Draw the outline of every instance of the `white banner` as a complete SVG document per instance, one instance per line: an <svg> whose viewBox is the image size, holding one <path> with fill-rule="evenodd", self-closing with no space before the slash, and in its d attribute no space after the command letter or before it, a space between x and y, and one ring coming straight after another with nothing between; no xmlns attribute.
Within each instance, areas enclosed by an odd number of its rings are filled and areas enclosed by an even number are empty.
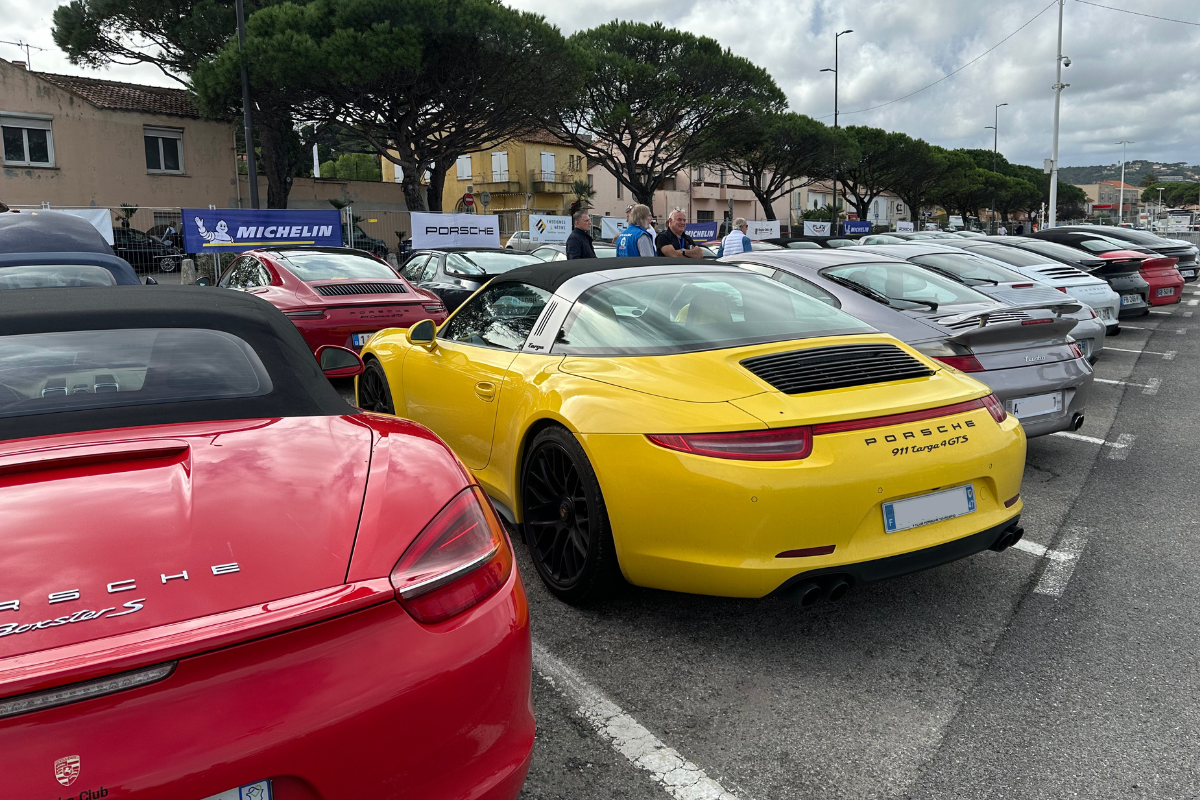
<svg viewBox="0 0 1200 800"><path fill-rule="evenodd" d="M66 214L81 218L93 225L109 245L114 245L114 237L111 214L108 208L80 208L74 209L62 208L50 210L40 209L35 210L39 214L51 213Z"/></svg>
<svg viewBox="0 0 1200 800"><path fill-rule="evenodd" d="M831 227L832 223L828 221L823 222L806 220L803 224L803 233L807 236L829 236L831 232Z"/></svg>
<svg viewBox="0 0 1200 800"><path fill-rule="evenodd" d="M914 222L898 221L896 224L896 228L897 232L914 232Z"/></svg>
<svg viewBox="0 0 1200 800"><path fill-rule="evenodd" d="M611 241L617 237L629 224L623 219L614 217L606 216L601 218L601 238L606 241Z"/></svg>
<svg viewBox="0 0 1200 800"><path fill-rule="evenodd" d="M780 221L776 220L770 220L766 221L748 221L747 236L752 240L760 240L770 238L778 238L780 235Z"/></svg>
<svg viewBox="0 0 1200 800"><path fill-rule="evenodd" d="M411 216L412 238L412 248L419 249L463 246L472 247L500 247L498 220L495 215L461 214L435 214L413 212Z"/></svg>
<svg viewBox="0 0 1200 800"><path fill-rule="evenodd" d="M536 215L530 214L529 219L530 244L564 244L569 236L571 227L571 218L566 216Z"/></svg>

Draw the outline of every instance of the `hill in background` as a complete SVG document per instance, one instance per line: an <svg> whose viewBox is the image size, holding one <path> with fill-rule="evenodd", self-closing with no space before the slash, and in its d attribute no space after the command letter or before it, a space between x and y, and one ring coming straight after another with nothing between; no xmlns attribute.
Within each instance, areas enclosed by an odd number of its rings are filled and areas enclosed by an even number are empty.
<svg viewBox="0 0 1200 800"><path fill-rule="evenodd" d="M1144 160L1132 160L1126 163L1125 182L1130 185L1140 185L1143 176L1148 172L1153 172L1160 180L1165 176L1181 176L1186 183L1200 181L1200 167L1190 166L1185 162L1167 163ZM1077 185L1092 184L1107 180L1119 180L1121 176L1120 164L1095 166L1064 167L1059 170L1059 179L1066 183Z"/></svg>

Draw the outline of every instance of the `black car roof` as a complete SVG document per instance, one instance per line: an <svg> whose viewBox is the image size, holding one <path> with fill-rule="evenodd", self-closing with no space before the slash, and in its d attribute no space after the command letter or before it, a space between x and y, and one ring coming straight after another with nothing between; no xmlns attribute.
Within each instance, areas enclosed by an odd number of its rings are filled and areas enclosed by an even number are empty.
<svg viewBox="0 0 1200 800"><path fill-rule="evenodd" d="M240 338L254 349L272 380L272 391L260 396L67 411L0 419L0 440L68 432L199 421L355 414L325 377L303 337L293 323L271 304L253 295L193 287L165 286L26 289L0 292L0 318L4 319L3 336L55 332L152 328L193 328L223 331Z"/></svg>
<svg viewBox="0 0 1200 800"><path fill-rule="evenodd" d="M68 252L75 253L97 253L113 256L114 251L95 227L84 219L63 213L47 213L35 211L24 211L19 213L0 213L0 253Z"/></svg>

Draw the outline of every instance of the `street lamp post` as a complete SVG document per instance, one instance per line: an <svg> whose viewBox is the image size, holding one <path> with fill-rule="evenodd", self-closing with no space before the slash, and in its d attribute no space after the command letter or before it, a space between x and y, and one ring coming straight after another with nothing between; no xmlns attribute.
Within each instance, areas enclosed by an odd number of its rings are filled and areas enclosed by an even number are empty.
<svg viewBox="0 0 1200 800"><path fill-rule="evenodd" d="M1048 227L1055 227L1056 223L1057 191L1059 160L1059 129L1061 90L1069 85L1062 83L1062 69L1064 65L1064 58L1062 51L1063 14L1065 0L1058 0L1059 8L1057 46L1056 75L1054 108L1052 153L1050 187ZM1070 60L1066 59L1066 65L1070 65Z"/></svg>
<svg viewBox="0 0 1200 800"><path fill-rule="evenodd" d="M1122 145L1121 173L1119 191L1119 225L1123 224L1124 177L1125 177L1126 151L1126 145L1135 142L1131 140L1122 140L1116 143Z"/></svg>
<svg viewBox="0 0 1200 800"><path fill-rule="evenodd" d="M996 104L994 111L994 126L985 126L985 129L992 129L994 133L993 160L993 173L997 172L998 136L998 108L1009 105L1006 103ZM995 228L995 198L993 193L993 195L990 213L993 232Z"/></svg>
<svg viewBox="0 0 1200 800"><path fill-rule="evenodd" d="M824 72L833 72L835 80L835 98L834 129L838 129L838 69L839 65L838 56L838 41L842 35L853 33L853 30L849 29L836 33L835 38L835 67L831 69L827 68L819 71ZM836 149L834 153L833 194L831 217L831 234L837 236L838 213L838 178L836 154Z"/></svg>
<svg viewBox="0 0 1200 800"><path fill-rule="evenodd" d="M1165 188L1159 186L1157 190L1159 194L1158 201L1158 209L1155 221L1159 223L1160 227L1162 227L1163 204L1162 199L1162 194ZM1153 225L1151 227L1153 231Z"/></svg>

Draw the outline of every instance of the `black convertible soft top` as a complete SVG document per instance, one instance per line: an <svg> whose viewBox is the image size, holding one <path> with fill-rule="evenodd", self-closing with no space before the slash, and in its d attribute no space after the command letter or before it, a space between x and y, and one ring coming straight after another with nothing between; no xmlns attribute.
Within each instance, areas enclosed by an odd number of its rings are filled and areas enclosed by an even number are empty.
<svg viewBox="0 0 1200 800"><path fill-rule="evenodd" d="M113 287L30 289L0 293L0 347L7 336L42 333L157 328L207 329L238 336L254 350L270 377L271 391L256 396L184 401L73 410L0 418L0 440L69 432L197 421L356 414L329 383L296 326L271 304L251 295L181 286Z"/></svg>
<svg viewBox="0 0 1200 800"><path fill-rule="evenodd" d="M0 267L46 264L89 264L105 268L112 274L118 285L138 285L139 281L131 265L117 256L96 228L86 220L63 213L31 211L24 211L17 213L0 213ZM52 260L37 254L54 254Z"/></svg>

